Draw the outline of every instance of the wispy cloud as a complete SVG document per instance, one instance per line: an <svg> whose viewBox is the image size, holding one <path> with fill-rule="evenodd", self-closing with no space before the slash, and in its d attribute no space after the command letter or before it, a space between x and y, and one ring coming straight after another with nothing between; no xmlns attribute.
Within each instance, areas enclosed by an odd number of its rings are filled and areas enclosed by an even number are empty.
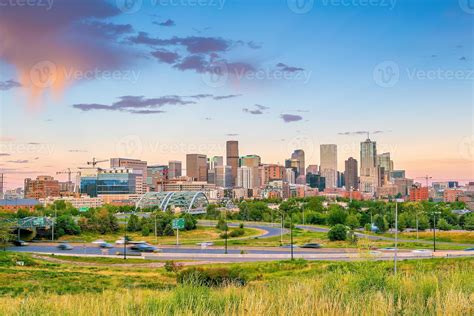
<svg viewBox="0 0 474 316"><path fill-rule="evenodd" d="M87 150L79 149L72 149L68 150L68 152L79 153L84 153L88 152Z"/></svg>
<svg viewBox="0 0 474 316"><path fill-rule="evenodd" d="M13 88L21 87L22 86L19 82L12 80L9 80L5 81L0 81L0 91L4 91L9 90Z"/></svg>
<svg viewBox="0 0 474 316"><path fill-rule="evenodd" d="M29 162L29 160L10 160L6 162L20 164L24 164Z"/></svg>
<svg viewBox="0 0 474 316"><path fill-rule="evenodd" d="M284 72L295 72L304 71L304 69L299 67L290 66L281 62L276 65L278 69Z"/></svg>
<svg viewBox="0 0 474 316"><path fill-rule="evenodd" d="M10 154L8 153L0 153L0 156L10 156Z"/></svg>
<svg viewBox="0 0 474 316"><path fill-rule="evenodd" d="M303 119L303 117L299 115L287 114L281 114L280 117L285 123L287 123L299 121Z"/></svg>
<svg viewBox="0 0 474 316"><path fill-rule="evenodd" d="M160 26L169 27L174 26L176 25L174 21L170 19L166 19L168 20L162 22L154 21L153 24Z"/></svg>
<svg viewBox="0 0 474 316"><path fill-rule="evenodd" d="M353 131L339 132L338 135L348 136L353 135L362 135L377 134L381 134L391 132L390 130L382 131L384 130L376 130L374 131Z"/></svg>
<svg viewBox="0 0 474 316"><path fill-rule="evenodd" d="M243 112L255 115L260 115L265 113L263 111L268 109L270 108L262 105L256 104L254 105L254 109L246 108L242 108Z"/></svg>
<svg viewBox="0 0 474 316"><path fill-rule="evenodd" d="M237 136L240 134L235 133L229 133L225 135L231 137Z"/></svg>

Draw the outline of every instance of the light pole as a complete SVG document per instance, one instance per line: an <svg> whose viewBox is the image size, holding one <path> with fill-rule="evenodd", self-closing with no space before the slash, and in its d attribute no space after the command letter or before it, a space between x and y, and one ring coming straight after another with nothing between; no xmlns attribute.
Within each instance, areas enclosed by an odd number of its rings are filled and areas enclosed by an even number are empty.
<svg viewBox="0 0 474 316"><path fill-rule="evenodd" d="M396 276L397 272L397 264L398 246L398 203L405 201L402 199L396 199L395 202L395 243L394 262L394 273Z"/></svg>
<svg viewBox="0 0 474 316"><path fill-rule="evenodd" d="M54 218L52 222L52 241L54 241L54 233L55 223L57 216L57 209L55 204L54 209Z"/></svg>
<svg viewBox="0 0 474 316"><path fill-rule="evenodd" d="M293 241L293 215L291 212L290 217L290 242L291 256L291 260L294 260L294 256Z"/></svg>
<svg viewBox="0 0 474 316"><path fill-rule="evenodd" d="M227 208L225 211L225 254L228 254L228 232L227 215Z"/></svg>
<svg viewBox="0 0 474 316"><path fill-rule="evenodd" d="M436 215L440 215L442 213L439 211L435 211L432 213L433 217L433 251L436 252ZM435 208L438 209L438 207Z"/></svg>

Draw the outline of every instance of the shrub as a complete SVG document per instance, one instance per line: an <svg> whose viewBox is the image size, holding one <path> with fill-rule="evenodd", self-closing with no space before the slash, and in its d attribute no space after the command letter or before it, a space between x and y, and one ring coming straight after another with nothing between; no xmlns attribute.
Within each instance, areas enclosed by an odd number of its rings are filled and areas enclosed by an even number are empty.
<svg viewBox="0 0 474 316"><path fill-rule="evenodd" d="M246 284L249 278L241 271L237 269L233 268L209 268L205 269L200 267L193 267L182 271L178 273L177 278L177 282L181 284L197 286L215 287L219 287L231 285L242 286Z"/></svg>
<svg viewBox="0 0 474 316"><path fill-rule="evenodd" d="M244 227L244 223L240 223L239 226L240 229L243 229Z"/></svg>
<svg viewBox="0 0 474 316"><path fill-rule="evenodd" d="M440 230L447 231L451 230L452 228L452 226L443 218L441 218L438 223L437 226Z"/></svg>
<svg viewBox="0 0 474 316"><path fill-rule="evenodd" d="M337 224L330 229L328 233L328 237L331 241L335 241L346 240L347 236L347 231L346 226L345 226L341 224Z"/></svg>
<svg viewBox="0 0 474 316"><path fill-rule="evenodd" d="M220 218L217 223L216 228L222 231L224 231L228 229L228 227L226 221L222 218Z"/></svg>
<svg viewBox="0 0 474 316"><path fill-rule="evenodd" d="M175 273L181 270L183 266L181 263L177 263L171 260L172 261L166 261L164 267L167 272L175 272Z"/></svg>

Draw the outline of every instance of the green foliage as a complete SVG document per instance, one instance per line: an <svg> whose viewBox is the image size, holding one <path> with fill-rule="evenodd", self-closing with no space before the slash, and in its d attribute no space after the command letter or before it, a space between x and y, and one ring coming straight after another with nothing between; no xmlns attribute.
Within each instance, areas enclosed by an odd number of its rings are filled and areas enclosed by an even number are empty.
<svg viewBox="0 0 474 316"><path fill-rule="evenodd" d="M137 215L133 214L131 214L128 219L127 224L127 231L132 232L136 232L141 230L140 220L139 219Z"/></svg>
<svg viewBox="0 0 474 316"><path fill-rule="evenodd" d="M220 217L216 226L216 228L222 231L228 230L228 226L224 218Z"/></svg>
<svg viewBox="0 0 474 316"><path fill-rule="evenodd" d="M334 241L342 241L347 239L347 227L341 224L336 224L329 230L328 235L329 240Z"/></svg>
<svg viewBox="0 0 474 316"><path fill-rule="evenodd" d="M229 268L225 267L215 268L210 268L192 267L180 272L177 277L177 282L181 284L197 286L214 287L220 287L233 285L234 286L243 286L248 282L248 278L244 272L237 268Z"/></svg>
<svg viewBox="0 0 474 316"><path fill-rule="evenodd" d="M197 228L197 221L195 217L194 217L190 214L186 213L183 217L185 220L185 230L193 230Z"/></svg>
<svg viewBox="0 0 474 316"><path fill-rule="evenodd" d="M387 221L383 215L377 214L374 218L374 225L379 229L377 230L381 233L386 232L388 228L388 225Z"/></svg>
<svg viewBox="0 0 474 316"><path fill-rule="evenodd" d="M345 224L346 219L348 215L347 211L346 211L340 206L336 204L332 204L329 208L329 212L328 216L327 221L330 226L333 226L339 224Z"/></svg>
<svg viewBox="0 0 474 316"><path fill-rule="evenodd" d="M464 228L467 230L474 230L474 213L470 213L466 215L464 221Z"/></svg>
<svg viewBox="0 0 474 316"><path fill-rule="evenodd" d="M171 261L166 261L164 267L167 272L172 272L176 273L180 271L183 267L183 265L182 263L178 263L174 261L170 260Z"/></svg>
<svg viewBox="0 0 474 316"><path fill-rule="evenodd" d="M452 226L443 218L442 218L438 221L437 226L437 228L444 231L448 231L452 229Z"/></svg>
<svg viewBox="0 0 474 316"><path fill-rule="evenodd" d="M3 246L3 247L5 251L6 245L10 240L14 238L14 236L12 233L14 223L5 221L4 219L0 219L0 242Z"/></svg>
<svg viewBox="0 0 474 316"><path fill-rule="evenodd" d="M234 238L243 236L245 234L245 230L240 228L239 228L231 231L226 234L226 232L221 233L220 236L222 238L226 238L227 235L227 238Z"/></svg>
<svg viewBox="0 0 474 316"><path fill-rule="evenodd" d="M58 238L66 234L69 235L78 235L81 233L81 229L79 225L77 224L72 216L68 214L66 214L58 217L56 222L55 225L55 234Z"/></svg>
<svg viewBox="0 0 474 316"><path fill-rule="evenodd" d="M351 228L352 229L358 228L360 227L360 223L357 215L355 214L350 214L346 219L345 224Z"/></svg>

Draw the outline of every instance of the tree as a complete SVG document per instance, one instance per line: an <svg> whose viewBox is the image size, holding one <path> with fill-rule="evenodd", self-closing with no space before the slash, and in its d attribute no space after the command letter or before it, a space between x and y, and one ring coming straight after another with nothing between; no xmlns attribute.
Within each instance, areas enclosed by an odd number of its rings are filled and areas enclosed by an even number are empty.
<svg viewBox="0 0 474 316"><path fill-rule="evenodd" d="M383 215L377 214L374 218L374 225L377 227L379 232L383 233L383 232L387 231L388 227L387 221Z"/></svg>
<svg viewBox="0 0 474 316"><path fill-rule="evenodd" d="M437 226L440 230L447 231L452 229L452 226L443 218L441 218L438 222Z"/></svg>
<svg viewBox="0 0 474 316"><path fill-rule="evenodd" d="M353 214L350 214L346 219L346 220L345 224L351 228L352 229L358 228L360 227L360 223L357 215Z"/></svg>
<svg viewBox="0 0 474 316"><path fill-rule="evenodd" d="M334 241L346 240L347 236L347 227L341 224L336 224L329 230L328 235L329 240Z"/></svg>
<svg viewBox="0 0 474 316"><path fill-rule="evenodd" d="M55 234L59 237L60 237L66 234L69 235L78 235L81 233L81 229L79 225L76 223L71 215L66 214L58 217L55 226L55 230L56 228Z"/></svg>
<svg viewBox="0 0 474 316"><path fill-rule="evenodd" d="M14 223L5 221L6 220L0 219L0 241L3 245L4 252L6 249L6 245L10 240L14 238L12 232L14 225Z"/></svg>
<svg viewBox="0 0 474 316"><path fill-rule="evenodd" d="M228 229L228 227L226 222L223 217L219 218L218 222L216 226L216 228L222 231L224 231Z"/></svg>
<svg viewBox="0 0 474 316"><path fill-rule="evenodd" d="M111 232L115 232L119 230L119 226L116 218L113 213L108 211L108 210L104 208L99 211L94 219L97 223L98 228L97 226L98 231L102 234L105 234Z"/></svg>
<svg viewBox="0 0 474 316"><path fill-rule="evenodd" d="M330 206L330 210L328 216L327 221L330 226L333 226L339 224L344 224L346 220L348 214L347 213L343 208L338 205L335 205L335 204Z"/></svg>
<svg viewBox="0 0 474 316"><path fill-rule="evenodd" d="M141 227L139 219L137 215L133 214L131 214L128 220L127 227L127 231L132 232L140 231L141 229Z"/></svg>
<svg viewBox="0 0 474 316"><path fill-rule="evenodd" d="M474 230L474 213L470 213L466 215L464 219L464 229L469 230Z"/></svg>
<svg viewBox="0 0 474 316"><path fill-rule="evenodd" d="M183 217L185 221L185 230L193 230L197 228L197 220L190 214L188 213L183 216Z"/></svg>

